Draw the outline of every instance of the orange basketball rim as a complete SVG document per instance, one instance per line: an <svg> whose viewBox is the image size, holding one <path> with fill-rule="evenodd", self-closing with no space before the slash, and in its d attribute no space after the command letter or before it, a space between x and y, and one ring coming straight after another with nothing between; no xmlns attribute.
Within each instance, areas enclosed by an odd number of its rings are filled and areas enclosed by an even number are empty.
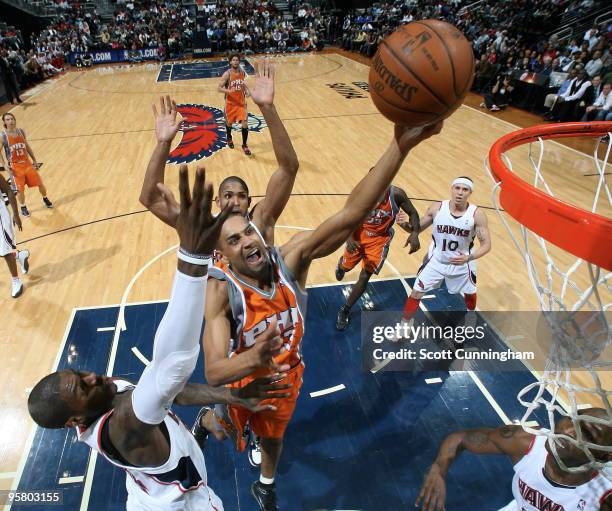
<svg viewBox="0 0 612 511"><path fill-rule="evenodd" d="M496 182L500 184L500 203L506 212L529 230L568 252L607 270L612 272L612 220L555 198L524 181L509 168L504 161L503 154L514 147L539 140L585 136L601 137L612 133L612 122L596 122L580 123L576 122L534 126L507 134L496 141L489 151L489 166Z"/></svg>

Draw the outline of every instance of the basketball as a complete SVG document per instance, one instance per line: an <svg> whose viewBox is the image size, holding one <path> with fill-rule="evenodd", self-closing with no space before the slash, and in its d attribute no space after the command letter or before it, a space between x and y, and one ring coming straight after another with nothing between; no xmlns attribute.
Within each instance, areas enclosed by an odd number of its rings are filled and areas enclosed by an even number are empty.
<svg viewBox="0 0 612 511"><path fill-rule="evenodd" d="M404 25L382 41L370 67L369 76L369 87L372 99L376 107L383 115L394 123L412 126L420 126L439 121L451 115L461 104L471 86L474 74L474 58L471 44L457 28L446 22L435 20L422 20Z"/></svg>

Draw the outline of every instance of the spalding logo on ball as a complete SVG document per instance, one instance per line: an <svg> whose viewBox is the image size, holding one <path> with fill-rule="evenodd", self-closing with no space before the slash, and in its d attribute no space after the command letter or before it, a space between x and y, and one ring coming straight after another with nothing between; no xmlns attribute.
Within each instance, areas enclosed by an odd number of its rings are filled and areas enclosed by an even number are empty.
<svg viewBox="0 0 612 511"><path fill-rule="evenodd" d="M369 74L369 83L372 100L379 111L387 118L395 123L413 126L421 126L439 121L451 115L461 104L471 86L474 74L474 60L473 51L470 43L457 28L445 22L437 20L422 20L403 25L395 32L382 41L372 63Z"/></svg>

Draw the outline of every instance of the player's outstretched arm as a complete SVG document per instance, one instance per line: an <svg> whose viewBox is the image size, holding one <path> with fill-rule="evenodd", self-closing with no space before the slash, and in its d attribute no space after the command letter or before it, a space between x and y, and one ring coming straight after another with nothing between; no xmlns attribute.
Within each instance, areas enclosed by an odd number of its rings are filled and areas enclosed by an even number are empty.
<svg viewBox="0 0 612 511"><path fill-rule="evenodd" d="M260 229L265 240L269 245L273 245L274 229L276 222L282 213L291 195L299 166L298 158L286 129L274 105L274 85L275 67L267 59L256 63L255 84L252 89L247 88L253 100L259 107L266 121L271 136L273 149L278 164L278 168L271 177L268 183L264 199L258 203L254 213L253 221Z"/></svg>
<svg viewBox="0 0 612 511"><path fill-rule="evenodd" d="M488 221L486 215L482 209L478 208L475 212L474 216L475 220L475 228L476 236L479 241L479 247L469 254L465 254L458 256L452 257L449 261L451 264L460 265L464 264L482 257L488 253L491 249L491 239L490 232L488 228Z"/></svg>
<svg viewBox="0 0 612 511"><path fill-rule="evenodd" d="M175 227L179 212L179 205L169 197L164 195L157 185L164 182L165 176L165 165L170 152L171 144L180 127L180 121L178 117L176 103L168 96L160 97L159 113L153 104L153 111L155 122L155 132L157 143L148 163L139 200L148 209L158 218L171 227Z"/></svg>
<svg viewBox="0 0 612 511"><path fill-rule="evenodd" d="M211 183L205 183L204 169L197 169L192 195L189 189L187 166L181 166L179 179L180 195L180 209L176 224L176 228L180 241L180 253L170 301L155 336L152 361L145 369L132 395L131 402L122 402L113 415L110 430L111 441L128 461L139 466L149 466L162 463L167 459L169 447L157 425L162 422L172 403L191 375L196 364L199 353L199 342L204 310L207 279L207 255L211 254L217 241L221 226L230 213L230 209L226 208L214 219L211 213L213 192Z"/></svg>
<svg viewBox="0 0 612 511"><path fill-rule="evenodd" d="M410 245L409 255L420 249L420 244L418 236L420 229L420 220L418 212L403 189L394 186L394 199L399 208L408 215L408 219L398 220L398 225L407 232L410 233L404 247Z"/></svg>
<svg viewBox="0 0 612 511"><path fill-rule="evenodd" d="M261 405L261 400L285 398L291 395L287 392L283 392L290 388L291 384L277 384L278 381L284 378L285 374L281 373L275 375L259 378L241 388L216 387L206 384L187 383L183 389L177 396L174 403L183 406L202 406L212 404L227 404L244 407L253 412L268 410L276 410L275 406L269 404Z"/></svg>
<svg viewBox="0 0 612 511"><path fill-rule="evenodd" d="M423 511L441 511L445 510L446 490L445 479L450 466L461 453L465 451L475 454L504 454L509 456L514 464L518 462L526 453L533 438L531 434L525 432L521 426L507 425L495 429L489 428L474 429L452 433L442 442L436 459L431 466L426 476L415 504L417 507L422 506Z"/></svg>
<svg viewBox="0 0 612 511"><path fill-rule="evenodd" d="M380 197L393 180L409 151L428 138L440 132L442 126L441 122L424 128L409 128L396 125L394 139L372 170L355 186L342 209L324 222L314 231L297 235L287 244L282 247L283 256L299 282L305 285L305 273L312 260L326 256L332 253L344 243L372 209Z"/></svg>
<svg viewBox="0 0 612 511"><path fill-rule="evenodd" d="M22 226L21 219L19 215L19 211L15 197L15 196L7 180L0 174L0 193L6 194L10 202L13 213L13 221L20 231L22 231Z"/></svg>

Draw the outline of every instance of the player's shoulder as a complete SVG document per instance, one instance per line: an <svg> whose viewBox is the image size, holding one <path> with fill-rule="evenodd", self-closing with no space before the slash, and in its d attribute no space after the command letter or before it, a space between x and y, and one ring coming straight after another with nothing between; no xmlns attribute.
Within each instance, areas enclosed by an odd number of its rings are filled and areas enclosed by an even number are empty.
<svg viewBox="0 0 612 511"><path fill-rule="evenodd" d="M481 207L476 206L474 210L474 219L476 223L486 222L487 218L485 210Z"/></svg>

